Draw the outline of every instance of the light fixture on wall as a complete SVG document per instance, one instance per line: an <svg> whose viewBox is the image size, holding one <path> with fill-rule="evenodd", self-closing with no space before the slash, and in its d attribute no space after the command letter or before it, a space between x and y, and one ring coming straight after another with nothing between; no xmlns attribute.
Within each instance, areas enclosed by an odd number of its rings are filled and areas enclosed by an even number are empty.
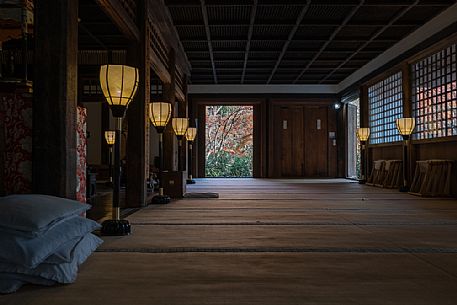
<svg viewBox="0 0 457 305"><path fill-rule="evenodd" d="M189 119L187 118L173 118L172 121L172 126L176 136L178 140L178 171L182 171L182 163L181 156L182 144L182 140L185 135L189 125Z"/></svg>
<svg viewBox="0 0 457 305"><path fill-rule="evenodd" d="M368 128L358 128L356 133L361 145L361 176L359 182L361 184L365 184L367 179L368 165L368 157L367 155L368 151L366 145L367 147L367 142L370 135L370 129Z"/></svg>
<svg viewBox="0 0 457 305"><path fill-rule="evenodd" d="M189 156L188 161L189 159L188 170L188 178L186 181L187 184L195 184L195 180L193 180L192 173L192 158L193 144L196 137L197 132L197 128L193 127L189 127L186 132L186 139L189 144Z"/></svg>
<svg viewBox="0 0 457 305"><path fill-rule="evenodd" d="M334 102L334 106L333 104L335 110L339 110L341 107L341 103L337 102L335 104Z"/></svg>
<svg viewBox="0 0 457 305"><path fill-rule="evenodd" d="M154 102L149 104L149 118L151 122L156 129L159 135L159 171L158 175L159 183L159 194L152 198L152 204L165 204L170 202L170 196L164 195L162 178L163 164L163 133L171 117L172 108L170 103L162 102Z"/></svg>
<svg viewBox="0 0 457 305"><path fill-rule="evenodd" d="M408 177L409 177L408 165L409 159L408 157L409 153L410 137L414 130L415 126L415 118L400 118L396 120L396 125L397 129L402 136L404 144L403 147L403 161L402 159L403 167L403 184L400 188L400 192L405 192L409 191L409 181Z"/></svg>
<svg viewBox="0 0 457 305"><path fill-rule="evenodd" d="M139 78L137 68L123 65L102 65L100 71L100 85L105 98L110 107L113 116L115 120L115 133L114 154L113 192L112 219L102 222L101 235L120 236L131 234L131 227L129 221L120 219L120 183L121 167L120 156L122 120L125 114L125 111L137 92Z"/></svg>
<svg viewBox="0 0 457 305"><path fill-rule="evenodd" d="M105 139L107 144L109 148L109 181L112 185L113 180L112 173L112 163L113 145L115 144L116 136L116 132L113 130L107 130L109 131L105 131Z"/></svg>

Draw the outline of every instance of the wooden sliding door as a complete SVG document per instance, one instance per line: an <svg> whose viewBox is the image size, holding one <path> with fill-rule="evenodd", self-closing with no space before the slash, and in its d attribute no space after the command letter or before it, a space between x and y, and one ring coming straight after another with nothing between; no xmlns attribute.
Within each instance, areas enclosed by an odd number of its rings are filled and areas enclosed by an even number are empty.
<svg viewBox="0 0 457 305"><path fill-rule="evenodd" d="M274 121L274 144L276 147L274 157L274 176L285 177L329 177L328 147L329 143L328 132L328 106L320 106L294 105L292 106L277 106L273 107L275 120Z"/></svg>
<svg viewBox="0 0 457 305"><path fill-rule="evenodd" d="M305 173L305 150L304 123L303 118L304 114L304 110L303 106L297 106L295 107L281 107L280 112L280 119L281 125L279 129L281 133L280 139L281 157L281 176L292 177L302 177Z"/></svg>
<svg viewBox="0 0 457 305"><path fill-rule="evenodd" d="M327 115L328 107L317 107L307 106L304 111L305 115L304 117L305 125L304 135L305 139L304 141L305 145L305 177L328 177L328 138Z"/></svg>

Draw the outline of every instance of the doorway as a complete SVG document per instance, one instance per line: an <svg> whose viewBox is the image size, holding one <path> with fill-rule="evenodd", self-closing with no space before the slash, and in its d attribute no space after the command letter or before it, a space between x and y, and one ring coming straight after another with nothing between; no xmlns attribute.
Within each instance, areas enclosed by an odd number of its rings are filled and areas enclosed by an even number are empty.
<svg viewBox="0 0 457 305"><path fill-rule="evenodd" d="M205 177L253 177L254 126L254 107L242 105L207 105L205 109Z"/></svg>
<svg viewBox="0 0 457 305"><path fill-rule="evenodd" d="M273 161L274 171L273 177L293 178L314 177L335 177L337 164L336 149L336 119L334 113L330 111L327 105L278 105L273 108L275 120L274 127L274 157Z"/></svg>
<svg viewBox="0 0 457 305"><path fill-rule="evenodd" d="M345 104L347 108L347 157L346 161L347 167L347 178L353 179L357 179L357 177L360 177L361 161L361 147L359 142L356 136L356 132L360 125L360 113L359 96L357 95L351 98L346 100Z"/></svg>

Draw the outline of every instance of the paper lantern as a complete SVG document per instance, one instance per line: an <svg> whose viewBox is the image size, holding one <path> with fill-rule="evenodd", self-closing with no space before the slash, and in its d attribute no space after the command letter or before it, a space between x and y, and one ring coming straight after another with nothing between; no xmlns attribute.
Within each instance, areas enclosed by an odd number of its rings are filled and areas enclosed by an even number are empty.
<svg viewBox="0 0 457 305"><path fill-rule="evenodd" d="M410 136L414 130L415 126L415 119L413 118L400 118L396 120L396 126L399 132L402 136Z"/></svg>
<svg viewBox="0 0 457 305"><path fill-rule="evenodd" d="M102 65L100 71L100 83L102 91L112 111L113 117L123 117L126 108L135 96L138 86L138 69L136 68L124 65Z"/></svg>
<svg viewBox="0 0 457 305"><path fill-rule="evenodd" d="M105 139L108 145L114 145L115 143L116 134L114 130L108 130L110 131L105 131Z"/></svg>
<svg viewBox="0 0 457 305"><path fill-rule="evenodd" d="M359 140L359 141L363 142L367 141L370 135L370 129L368 128L358 128L357 131L357 137Z"/></svg>
<svg viewBox="0 0 457 305"><path fill-rule="evenodd" d="M187 118L173 118L172 121L172 126L175 133L178 138L180 138L184 136L185 135L188 128L189 123L189 119Z"/></svg>
<svg viewBox="0 0 457 305"><path fill-rule="evenodd" d="M193 127L189 127L186 132L186 140L189 141L194 141L197 133L197 128Z"/></svg>
<svg viewBox="0 0 457 305"><path fill-rule="evenodd" d="M159 133L162 133L164 129L168 123L171 117L171 112L172 108L170 103L162 102L154 102L149 104L149 118L152 124L155 126Z"/></svg>

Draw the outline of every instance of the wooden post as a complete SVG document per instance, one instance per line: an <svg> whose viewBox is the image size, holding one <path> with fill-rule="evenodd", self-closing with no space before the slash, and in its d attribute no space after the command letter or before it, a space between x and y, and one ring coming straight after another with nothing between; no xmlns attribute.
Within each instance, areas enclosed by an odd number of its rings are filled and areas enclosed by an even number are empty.
<svg viewBox="0 0 457 305"><path fill-rule="evenodd" d="M35 54L34 69L35 73L33 111L33 192L76 199L76 118L77 96L77 63L78 41L78 0L35 0Z"/></svg>
<svg viewBox="0 0 457 305"><path fill-rule="evenodd" d="M132 46L128 51L128 56L129 64L139 68L139 85L137 95L130 105L127 111L128 128L127 143L127 186L125 207L139 207L147 204L146 199L146 180L149 175L149 130L148 109L150 98L150 91L149 34L147 22L148 18L148 1L142 0L138 1L137 18L141 38L139 43Z"/></svg>
<svg viewBox="0 0 457 305"><path fill-rule="evenodd" d="M187 90L187 77L185 74L183 77L183 88L184 100L182 101L178 101L178 113L179 117L189 117L188 112ZM180 154L180 160L177 162L180 162L182 171L186 171L187 169L188 151L187 147L188 147L185 135L182 141L182 145ZM189 127L194 127L194 122L189 121Z"/></svg>
<svg viewBox="0 0 457 305"><path fill-rule="evenodd" d="M163 88L164 98L172 104L172 117L164 132L164 141L163 145L164 153L163 155L164 159L164 170L173 171L177 171L177 140L171 125L172 118L178 114L176 107L176 59L174 50L171 50L169 54L169 73L171 78L170 83L164 84Z"/></svg>
<svg viewBox="0 0 457 305"><path fill-rule="evenodd" d="M412 117L412 103L411 92L410 75L409 64L405 62L402 66L402 79L403 101L403 113L404 117Z"/></svg>
<svg viewBox="0 0 457 305"><path fill-rule="evenodd" d="M411 82L410 65L406 62L402 64L402 80L403 102L403 117L413 117L412 108L412 95ZM408 161L406 165L407 181L411 182L413 178L416 160L416 153L415 148L410 139L407 143L408 149L406 155Z"/></svg>
<svg viewBox="0 0 457 305"><path fill-rule="evenodd" d="M360 127L369 127L369 110L368 91L368 87L364 85L360 89ZM373 163L372 150L370 149L369 140L367 140L365 146L366 151L365 154L366 161L361 164L362 169L366 166L366 172L369 177L371 168ZM366 180L368 177L365 177Z"/></svg>

